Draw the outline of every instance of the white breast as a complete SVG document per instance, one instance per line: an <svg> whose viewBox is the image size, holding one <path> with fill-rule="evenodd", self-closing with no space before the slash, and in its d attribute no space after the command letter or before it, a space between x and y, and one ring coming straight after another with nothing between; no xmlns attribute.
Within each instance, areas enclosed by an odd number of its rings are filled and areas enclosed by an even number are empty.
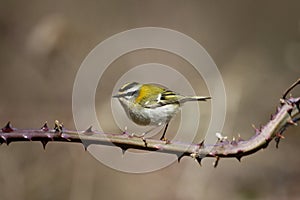
<svg viewBox="0 0 300 200"><path fill-rule="evenodd" d="M135 105L129 101L128 101L124 99L119 99L128 117L134 122L139 125L161 125L167 123L178 113L180 106L176 104L170 104L159 107L153 108L145 108L138 105Z"/></svg>

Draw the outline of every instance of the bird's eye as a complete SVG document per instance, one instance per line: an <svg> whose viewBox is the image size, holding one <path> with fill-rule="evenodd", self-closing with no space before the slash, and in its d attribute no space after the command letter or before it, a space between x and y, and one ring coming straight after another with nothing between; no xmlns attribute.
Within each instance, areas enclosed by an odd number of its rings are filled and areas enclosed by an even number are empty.
<svg viewBox="0 0 300 200"><path fill-rule="evenodd" d="M134 96L136 95L138 91L136 90L134 91L128 92L126 96L131 96L129 97Z"/></svg>
<svg viewBox="0 0 300 200"><path fill-rule="evenodd" d="M137 94L138 93L137 89L136 91L133 91L132 94L133 96Z"/></svg>

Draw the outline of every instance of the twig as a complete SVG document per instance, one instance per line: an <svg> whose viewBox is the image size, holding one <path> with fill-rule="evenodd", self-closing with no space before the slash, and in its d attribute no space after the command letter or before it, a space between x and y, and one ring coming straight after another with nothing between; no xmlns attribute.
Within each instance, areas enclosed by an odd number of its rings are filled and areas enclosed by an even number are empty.
<svg viewBox="0 0 300 200"><path fill-rule="evenodd" d="M82 143L85 149L92 144L96 144L120 147L124 152L129 148L151 151L155 151L163 153L174 154L178 156L178 161L185 156L189 156L193 158L201 165L201 160L206 157L214 157L217 159L214 163L215 168L218 165L220 158L225 158L234 157L240 161L242 157L252 154L261 149L266 148L271 140L275 138L277 147L279 142L283 138L282 134L289 126L294 125L299 121L300 106L300 97L296 98L290 98L286 99L287 94L297 85L300 84L300 79L285 91L280 102L281 103L274 115L272 115L270 120L266 125L259 129L255 129L255 135L248 140L244 140L240 138L231 141L217 133L219 139L216 144L205 144L203 140L200 144L189 144L176 141L172 141L168 143L160 140L151 139L147 139L146 142L140 138L132 137L126 133L118 134L103 133L93 130L91 126L85 131L74 131L65 129L62 124L56 121L53 129L50 129L46 123L39 129L32 129L28 130L22 129L17 129L12 127L10 121L0 132L0 143L6 143L8 146L11 142L26 141L40 141L45 149L48 142L61 142Z"/></svg>

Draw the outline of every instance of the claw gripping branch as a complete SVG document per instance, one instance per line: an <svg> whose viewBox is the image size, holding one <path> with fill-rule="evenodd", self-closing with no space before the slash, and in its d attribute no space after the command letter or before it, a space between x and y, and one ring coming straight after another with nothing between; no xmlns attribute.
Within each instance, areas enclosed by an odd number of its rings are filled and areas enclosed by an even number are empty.
<svg viewBox="0 0 300 200"><path fill-rule="evenodd" d="M39 129L17 129L12 127L9 121L0 131L0 144L6 143L8 146L11 142L26 141L40 141L44 147L44 149L49 142L61 142L82 143L85 149L92 144L96 144L120 147L124 153L129 148L151 151L155 151L163 153L174 154L178 156L178 162L185 156L190 156L201 165L201 160L206 157L215 157L214 167L217 166L221 158L232 157L237 159L240 161L242 157L255 153L259 150L267 147L271 140L275 138L276 146L277 148L281 139L284 138L282 134L288 127L297 125L296 122L300 120L300 97L294 98L292 97L286 98L289 92L298 85L300 85L300 79L298 79L292 86L287 89L280 101L280 105L277 109L275 114L272 115L270 121L264 126L260 128L255 128L255 135L248 140L244 140L239 137L230 141L219 133L216 133L218 140L215 144L205 144L203 140L200 144L190 144L172 141L168 143L164 141L151 139L146 139L146 141L137 137L132 137L126 133L116 134L104 133L92 130L91 126L85 131L74 131L65 129L62 124L56 121L53 129L48 127L47 122Z"/></svg>

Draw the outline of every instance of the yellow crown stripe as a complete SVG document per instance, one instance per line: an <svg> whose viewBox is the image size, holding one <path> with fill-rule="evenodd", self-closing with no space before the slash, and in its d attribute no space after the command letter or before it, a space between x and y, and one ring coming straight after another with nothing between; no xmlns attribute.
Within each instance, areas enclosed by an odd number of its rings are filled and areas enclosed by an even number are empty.
<svg viewBox="0 0 300 200"><path fill-rule="evenodd" d="M144 84L140 89L139 94L136 99L135 102L135 103L139 103L144 100L147 99L147 101L152 101L156 99L158 94L163 92L165 89L157 86L148 84Z"/></svg>
<svg viewBox="0 0 300 200"><path fill-rule="evenodd" d="M149 91L149 89L147 87L143 86L140 88L139 94L135 100L135 103L139 103L144 97L145 99L145 95L146 97Z"/></svg>

